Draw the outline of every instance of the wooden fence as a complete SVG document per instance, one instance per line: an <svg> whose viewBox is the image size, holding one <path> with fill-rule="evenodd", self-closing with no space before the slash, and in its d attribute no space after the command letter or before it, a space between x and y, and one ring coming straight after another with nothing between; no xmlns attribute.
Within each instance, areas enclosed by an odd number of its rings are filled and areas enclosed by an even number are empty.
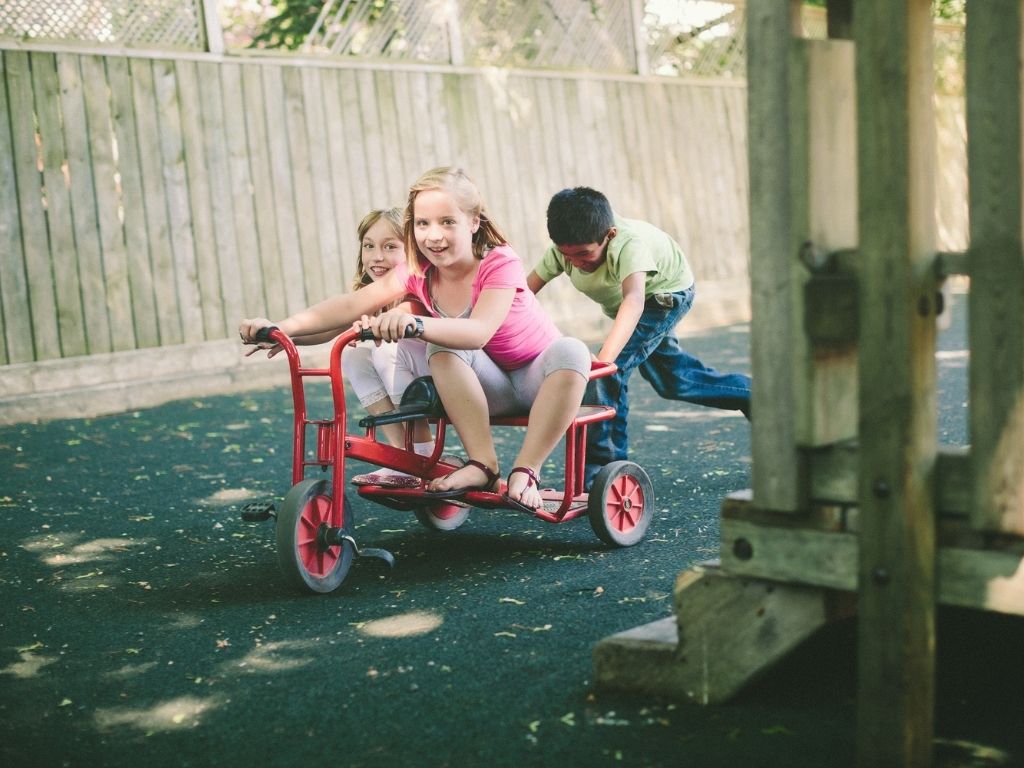
<svg viewBox="0 0 1024 768"><path fill-rule="evenodd" d="M298 59L40 50L16 46L0 51L0 376L0 398L24 398L46 387L35 364L68 359L80 367L102 355L212 343L232 338L239 318L263 314L276 319L345 288L355 259L355 224L369 208L402 203L410 181L435 164L461 164L477 179L491 210L529 266L546 248L544 212L549 195L566 186L584 184L604 190L622 215L650 219L676 236L691 259L700 282L696 319L744 320L749 314L746 131L746 95L743 83L414 65L366 65ZM591 339L604 327L596 308L559 280L541 295L561 326ZM945 197L952 212L964 207L962 179L953 178ZM955 215L953 221L950 248L966 237ZM962 138L954 135L948 151L963 154Z"/></svg>

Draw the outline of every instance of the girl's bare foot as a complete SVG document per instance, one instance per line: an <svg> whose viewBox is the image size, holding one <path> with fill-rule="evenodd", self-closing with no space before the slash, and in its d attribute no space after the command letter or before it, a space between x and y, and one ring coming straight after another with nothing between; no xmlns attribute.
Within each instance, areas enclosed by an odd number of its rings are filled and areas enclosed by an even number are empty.
<svg viewBox="0 0 1024 768"><path fill-rule="evenodd" d="M491 474L487 474L481 462L469 461L465 465L443 477L434 479L427 485L426 490L430 492L444 492L456 490L473 491L481 490L486 491L497 491L498 475L495 468L487 467Z"/></svg>
<svg viewBox="0 0 1024 768"><path fill-rule="evenodd" d="M539 489L536 475L532 468L526 467L515 467L509 475L507 482L507 496L511 499L533 509L537 509L542 506L543 500Z"/></svg>

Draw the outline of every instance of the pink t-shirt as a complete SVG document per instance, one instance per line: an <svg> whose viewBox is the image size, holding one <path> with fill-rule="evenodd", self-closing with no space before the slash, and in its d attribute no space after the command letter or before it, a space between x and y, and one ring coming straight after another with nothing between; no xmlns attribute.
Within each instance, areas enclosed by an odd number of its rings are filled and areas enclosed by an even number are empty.
<svg viewBox="0 0 1024 768"><path fill-rule="evenodd" d="M490 288L515 288L515 294L509 313L484 347L484 351L502 370L514 370L527 364L539 355L556 339L562 335L528 288L522 262L509 245L494 247L487 253L481 263L472 286L471 303L474 307L482 290ZM410 274L404 263L396 266L396 275L405 281L406 290L420 301L432 316L441 316L433 305L429 292L427 279L433 267L424 261L423 266L425 273L422 277Z"/></svg>

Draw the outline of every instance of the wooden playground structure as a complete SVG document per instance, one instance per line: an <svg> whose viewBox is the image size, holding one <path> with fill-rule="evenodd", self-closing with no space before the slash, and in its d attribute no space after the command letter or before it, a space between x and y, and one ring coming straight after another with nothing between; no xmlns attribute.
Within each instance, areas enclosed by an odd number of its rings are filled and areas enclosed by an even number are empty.
<svg viewBox="0 0 1024 768"><path fill-rule="evenodd" d="M1024 224L1022 216L1022 54L1024 1L1000 0L968 3L966 36L970 243L966 253L936 252L931 2L927 0L829 0L829 40L803 40L793 33L798 3L750 2L748 13L748 83L752 277L753 488L728 497L722 505L720 563L679 574L675 617L608 638L595 648L596 684L672 694L705 704L724 701L829 621L857 615L857 760L859 766L927 766L933 759L937 603L1021 615L1024 610ZM969 276L970 448L945 448L936 442L936 319L942 308L942 283L950 275Z"/></svg>

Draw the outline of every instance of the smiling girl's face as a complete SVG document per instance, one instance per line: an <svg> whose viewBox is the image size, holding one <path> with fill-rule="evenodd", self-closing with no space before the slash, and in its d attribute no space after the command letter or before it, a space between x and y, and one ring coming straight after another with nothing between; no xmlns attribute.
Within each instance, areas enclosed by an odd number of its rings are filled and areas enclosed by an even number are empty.
<svg viewBox="0 0 1024 768"><path fill-rule="evenodd" d="M377 281L387 274L398 264L405 260L405 247L400 233L396 233L390 222L382 216L366 231L361 243L361 259L366 274L370 276L373 281Z"/></svg>
<svg viewBox="0 0 1024 768"><path fill-rule="evenodd" d="M428 189L419 192L415 197L413 209L413 224L415 241L419 251L437 268L473 263L473 235L480 227L480 217L466 215L451 195L442 189Z"/></svg>

